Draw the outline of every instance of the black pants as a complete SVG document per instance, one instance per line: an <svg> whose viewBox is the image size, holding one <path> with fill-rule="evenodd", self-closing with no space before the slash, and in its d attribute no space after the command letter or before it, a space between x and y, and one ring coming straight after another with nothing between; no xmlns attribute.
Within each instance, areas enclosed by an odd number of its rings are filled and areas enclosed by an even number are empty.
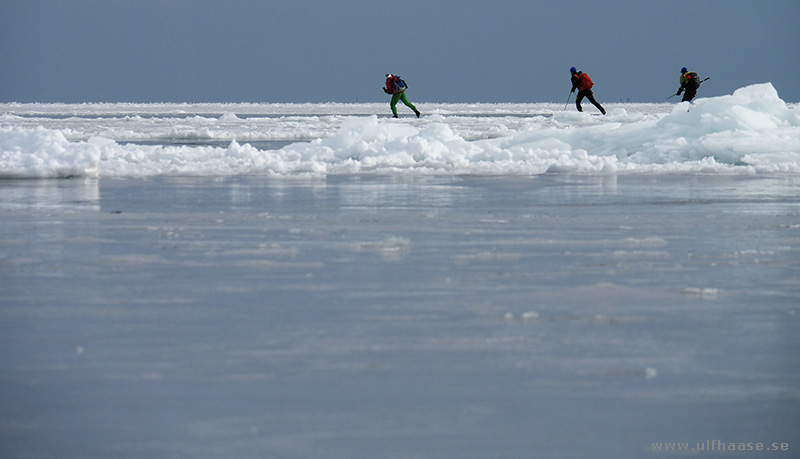
<svg viewBox="0 0 800 459"><path fill-rule="evenodd" d="M599 109L602 114L605 114L606 112L602 106L594 99L592 91L587 89L588 90L579 91L577 95L576 101L577 111L582 112L581 102L585 96L595 107Z"/></svg>
<svg viewBox="0 0 800 459"><path fill-rule="evenodd" d="M695 96L698 88L690 89L687 88L683 96L682 101L691 101Z"/></svg>

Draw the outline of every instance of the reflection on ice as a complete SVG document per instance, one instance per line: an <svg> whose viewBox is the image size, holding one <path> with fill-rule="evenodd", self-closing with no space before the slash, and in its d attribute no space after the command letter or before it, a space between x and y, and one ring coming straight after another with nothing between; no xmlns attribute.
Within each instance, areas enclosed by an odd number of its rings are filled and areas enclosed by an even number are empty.
<svg viewBox="0 0 800 459"><path fill-rule="evenodd" d="M0 181L0 193L4 194L7 199L0 201L0 207L5 206L35 210L56 210L63 211L72 209L77 210L100 210L100 197L99 184L97 178L84 178L86 179L62 180L52 181L48 180L26 181Z"/></svg>

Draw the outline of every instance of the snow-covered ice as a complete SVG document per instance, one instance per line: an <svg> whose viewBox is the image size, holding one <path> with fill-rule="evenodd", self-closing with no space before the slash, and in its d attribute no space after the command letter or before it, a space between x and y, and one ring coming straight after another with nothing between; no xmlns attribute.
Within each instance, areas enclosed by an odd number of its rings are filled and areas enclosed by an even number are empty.
<svg viewBox="0 0 800 459"><path fill-rule="evenodd" d="M676 104L610 104L607 117L550 104L421 104L425 117L396 120L377 115L386 112L387 104L88 104L76 105L0 104L0 177L60 177L69 176L142 177L162 175L310 175L367 174L460 175L531 175L549 172L592 173L727 173L800 172L800 114L796 105L787 106L768 82L739 89L732 95Z"/></svg>

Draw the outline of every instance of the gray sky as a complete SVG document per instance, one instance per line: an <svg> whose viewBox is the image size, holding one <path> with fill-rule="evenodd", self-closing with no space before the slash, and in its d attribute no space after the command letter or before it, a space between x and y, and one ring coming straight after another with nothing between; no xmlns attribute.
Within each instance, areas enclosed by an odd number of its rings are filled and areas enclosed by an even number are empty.
<svg viewBox="0 0 800 459"><path fill-rule="evenodd" d="M712 79L702 85L698 96L724 95L749 84L771 82L786 102L800 102L800 0L543 0L405 0L398 2L374 0L49 0L0 0L0 102L380 102L389 98L380 89L386 72L399 73L409 83L408 97L415 102L566 102L570 86L568 69L573 65L588 73L595 82L595 95L599 102L661 102L676 91L682 65Z"/></svg>

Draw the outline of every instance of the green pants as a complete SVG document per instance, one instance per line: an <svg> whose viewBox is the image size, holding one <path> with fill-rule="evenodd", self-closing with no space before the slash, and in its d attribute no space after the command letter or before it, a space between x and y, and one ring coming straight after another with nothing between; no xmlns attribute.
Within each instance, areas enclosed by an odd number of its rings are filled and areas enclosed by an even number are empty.
<svg viewBox="0 0 800 459"><path fill-rule="evenodd" d="M390 103L392 112L395 117L397 117L397 111L396 106L399 100L402 100L403 103L410 108L417 114L417 108L411 103L410 103L405 94L405 92L393 95Z"/></svg>

